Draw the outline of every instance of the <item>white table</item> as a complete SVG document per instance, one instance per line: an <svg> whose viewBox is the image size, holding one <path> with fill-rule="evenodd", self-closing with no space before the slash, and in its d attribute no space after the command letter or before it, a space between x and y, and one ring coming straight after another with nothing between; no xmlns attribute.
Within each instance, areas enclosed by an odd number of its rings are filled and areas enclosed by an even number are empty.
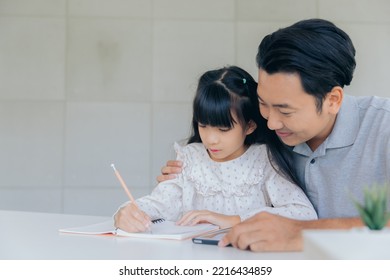
<svg viewBox="0 0 390 280"><path fill-rule="evenodd" d="M232 260L275 260L304 259L304 254L300 252L270 253L257 253L235 249L231 247L221 248L217 246L193 244L191 240L180 241L170 240L159 240L139 239L110 236L93 236L58 233L58 229L86 225L105 221L108 217L87 216L47 213L4 211L0 211L0 259L5 260L104 260L149 260L153 259L168 260L203 260L207 259Z"/></svg>

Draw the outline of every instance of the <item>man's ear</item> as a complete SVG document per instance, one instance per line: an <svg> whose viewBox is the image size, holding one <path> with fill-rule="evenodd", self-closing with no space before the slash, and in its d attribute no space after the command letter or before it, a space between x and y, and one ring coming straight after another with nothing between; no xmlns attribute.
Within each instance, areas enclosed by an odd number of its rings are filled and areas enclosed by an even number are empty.
<svg viewBox="0 0 390 280"><path fill-rule="evenodd" d="M343 92L343 88L339 86L336 86L332 88L332 89L328 94L326 97L327 104L328 108L328 112L332 114L336 114L339 112L342 102L344 94Z"/></svg>
<svg viewBox="0 0 390 280"><path fill-rule="evenodd" d="M252 120L250 120L247 125L246 130L246 135L248 135L254 132L257 127L257 124Z"/></svg>

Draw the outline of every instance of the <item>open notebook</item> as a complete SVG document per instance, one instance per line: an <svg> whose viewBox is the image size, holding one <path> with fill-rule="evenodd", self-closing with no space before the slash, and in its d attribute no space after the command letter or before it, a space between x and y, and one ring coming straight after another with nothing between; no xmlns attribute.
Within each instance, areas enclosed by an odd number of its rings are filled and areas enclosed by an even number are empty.
<svg viewBox="0 0 390 280"><path fill-rule="evenodd" d="M181 240L198 236L202 234L214 231L219 229L219 227L215 225L209 224L199 224L192 226L179 226L175 224L175 222L163 220L164 219L153 220L150 230L151 231L139 233L129 233L119 229L115 229L113 222L113 220L110 220L100 223L77 227L61 229L59 231L62 233L85 234L90 235L96 235L111 234L119 236L128 237L146 238L163 239L170 239Z"/></svg>

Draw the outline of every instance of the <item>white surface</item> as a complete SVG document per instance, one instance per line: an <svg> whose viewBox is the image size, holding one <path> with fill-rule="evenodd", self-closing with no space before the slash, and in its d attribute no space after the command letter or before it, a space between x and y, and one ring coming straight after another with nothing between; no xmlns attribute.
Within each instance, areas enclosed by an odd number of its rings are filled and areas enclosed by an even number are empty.
<svg viewBox="0 0 390 280"><path fill-rule="evenodd" d="M106 221L108 217L88 216L26 212L8 211L0 211L1 228L0 233L0 260L36 259L41 260L51 259L62 260L77 260L88 259L92 260L105 259L111 259L115 260L124 259L128 260L133 259L141 260L154 259L178 260L203 259L283 259L303 259L303 254L298 252L291 253L257 253L239 250L231 247L221 248L217 246L193 244L191 240L180 241L172 240L148 240L109 236L93 236L70 234L62 234L57 231L61 228L80 226Z"/></svg>
<svg viewBox="0 0 390 280"><path fill-rule="evenodd" d="M354 229L352 230L308 230L303 232L304 240L304 256L308 259L327 259L350 260L390 260L390 230L380 231L373 231Z"/></svg>

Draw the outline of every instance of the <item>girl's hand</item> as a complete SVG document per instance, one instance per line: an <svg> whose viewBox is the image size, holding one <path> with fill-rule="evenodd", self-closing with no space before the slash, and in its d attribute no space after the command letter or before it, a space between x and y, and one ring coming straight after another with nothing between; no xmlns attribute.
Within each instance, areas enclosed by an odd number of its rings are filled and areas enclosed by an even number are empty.
<svg viewBox="0 0 390 280"><path fill-rule="evenodd" d="M181 219L177 221L177 225L193 225L201 223L211 223L217 225L221 228L226 228L231 227L237 224L241 221L240 217L237 215L232 216L221 214L206 210L193 210L185 213Z"/></svg>
<svg viewBox="0 0 390 280"><path fill-rule="evenodd" d="M173 160L169 160L168 162L167 160L166 166L165 166L161 168L161 173L163 173L156 178L158 183L160 183L164 181L176 178L176 174L178 174L182 172L182 163L181 161Z"/></svg>
<svg viewBox="0 0 390 280"><path fill-rule="evenodd" d="M143 232L149 230L151 224L151 220L149 216L144 212L140 210L137 206L130 202L129 204L121 208L116 214L114 218L115 222L115 227L128 232Z"/></svg>

